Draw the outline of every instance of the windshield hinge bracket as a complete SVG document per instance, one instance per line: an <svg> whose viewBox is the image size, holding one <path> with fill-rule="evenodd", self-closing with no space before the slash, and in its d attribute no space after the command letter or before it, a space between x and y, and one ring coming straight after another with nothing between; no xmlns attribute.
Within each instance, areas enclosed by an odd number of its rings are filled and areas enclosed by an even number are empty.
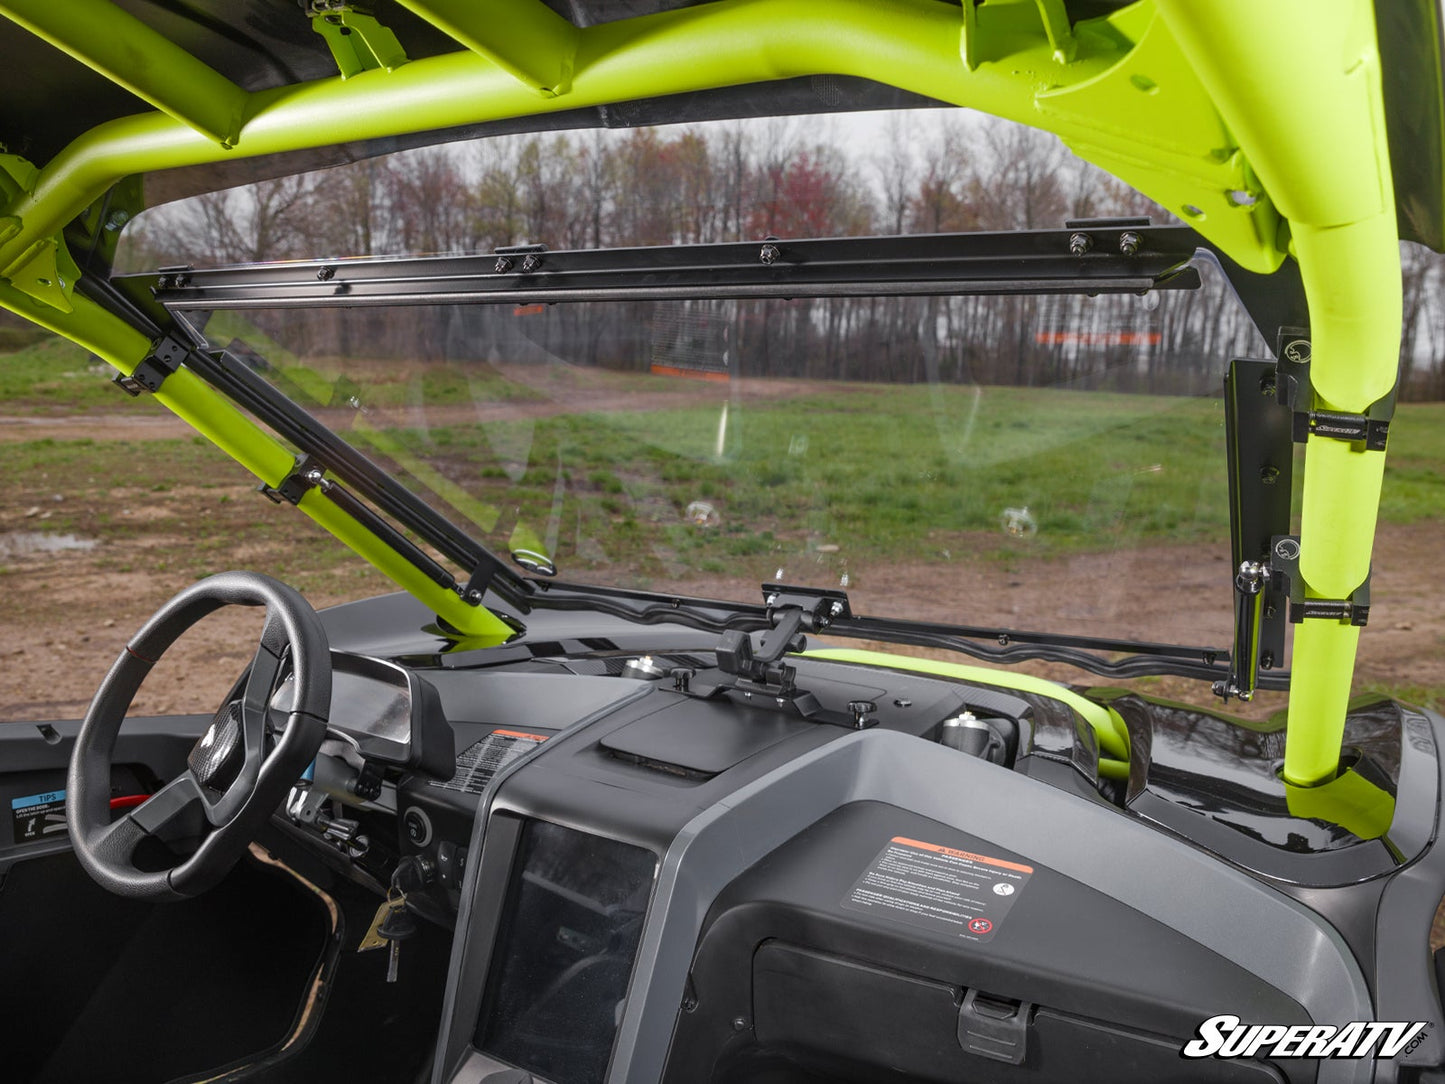
<svg viewBox="0 0 1445 1084"><path fill-rule="evenodd" d="M803 612L802 627L809 631L822 631L835 622L851 620L853 615L847 594L843 590L799 587L775 583L766 583L761 586L770 622L776 627L781 623L783 611L797 609Z"/></svg>
<svg viewBox="0 0 1445 1084"><path fill-rule="evenodd" d="M1386 449L1390 424L1395 410L1396 392L1393 388L1361 414L1337 411L1313 409L1314 395L1310 379L1311 346L1308 329L1286 326L1280 329L1277 348L1276 391L1278 402L1291 410L1293 419L1293 441L1301 444L1311 436L1324 437L1364 445L1365 450L1382 452Z"/></svg>
<svg viewBox="0 0 1445 1084"><path fill-rule="evenodd" d="M303 454L296 459L292 469L280 483L273 487L262 482L257 491L277 505L285 502L296 506L308 491L319 486L324 490L330 489L330 483L325 477L325 469L308 455Z"/></svg>
<svg viewBox="0 0 1445 1084"><path fill-rule="evenodd" d="M145 392L156 393L169 376L178 369L190 352L190 348L169 335L153 342L149 354L133 370L131 374L117 374L112 381L130 396L136 397Z"/></svg>

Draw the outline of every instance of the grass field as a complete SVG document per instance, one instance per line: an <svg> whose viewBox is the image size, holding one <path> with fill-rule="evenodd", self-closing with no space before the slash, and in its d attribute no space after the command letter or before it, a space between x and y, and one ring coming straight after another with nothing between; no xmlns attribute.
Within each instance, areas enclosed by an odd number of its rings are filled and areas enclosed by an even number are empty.
<svg viewBox="0 0 1445 1084"><path fill-rule="evenodd" d="M352 395L369 409L347 433L390 467L414 473L501 545L520 524L570 568L604 563L643 566L663 548L671 569L718 571L726 561L835 546L860 559L949 560L957 551L1005 561L1021 553L1054 555L1138 544L1219 540L1227 534L1221 401L1040 389L821 384L771 400L728 401L726 388L648 409L627 409L628 397L675 390L679 382L645 375L600 374L611 409L591 411L590 386L558 409L538 387L507 379L488 365L359 366L342 378L322 364L304 368L290 359L281 379L304 387L312 403L345 407ZM0 467L14 484L39 477L60 493L101 492L128 485L172 486L180 479L232 478L238 469L202 440L150 441L131 447L92 435L81 440L0 443ZM5 413L159 410L147 396L131 401L109 385L104 368L70 345L48 339L0 357L0 389ZM1384 524L1445 516L1445 403L1402 405L1392 431L1381 514ZM45 525L52 530L130 529L103 509L87 521L57 512ZM683 517L694 500L713 504L720 519L716 528L698 528ZM494 408L492 417L459 423L456 407L476 404ZM1010 509L1028 511L1011 533L1004 528ZM543 408L507 417L508 405Z"/></svg>

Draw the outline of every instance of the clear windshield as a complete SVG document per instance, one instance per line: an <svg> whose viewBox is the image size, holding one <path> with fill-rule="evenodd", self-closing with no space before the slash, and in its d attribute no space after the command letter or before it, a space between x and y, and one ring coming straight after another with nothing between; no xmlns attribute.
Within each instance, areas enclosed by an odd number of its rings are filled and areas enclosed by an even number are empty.
<svg viewBox="0 0 1445 1084"><path fill-rule="evenodd" d="M553 560L564 579L757 603L766 582L846 588L857 612L890 617L1228 647L1232 620L1221 383L1230 357L1266 351L1222 277L1205 263L1203 290L1116 296L842 298L744 302L675 301L246 311L215 313L204 330L499 553L526 551ZM168 207L138 236L157 264L161 237L206 254L202 266L253 257L467 250L540 240L554 248L1061 225L1070 216L1148 212L1137 196L1070 157L1054 142L1019 129L923 114L913 118L830 119L813 134L798 122L526 138L408 155Z"/></svg>

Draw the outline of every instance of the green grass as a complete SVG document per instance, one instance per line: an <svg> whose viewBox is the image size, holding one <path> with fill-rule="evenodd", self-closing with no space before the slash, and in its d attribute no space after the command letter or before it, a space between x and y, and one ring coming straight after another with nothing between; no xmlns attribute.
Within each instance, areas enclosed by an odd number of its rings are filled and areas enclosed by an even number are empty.
<svg viewBox="0 0 1445 1084"><path fill-rule="evenodd" d="M55 414L99 410L143 409L152 411L160 409L154 402L136 403L110 383L115 371L79 347L55 337L47 337L0 356L0 413L16 415Z"/></svg>
<svg viewBox="0 0 1445 1084"><path fill-rule="evenodd" d="M512 506L524 522L559 524L558 553L565 565L579 534L594 533L611 561L641 559L661 545L686 567L714 567L724 559L836 546L855 557L944 560L982 551L991 556L1068 553L1134 541L1185 541L1219 537L1228 525L1223 473L1201 482L1200 462L1224 462L1218 402L1014 389L851 388L731 408L718 454L721 406L633 413L565 415L405 434L413 453L423 456L484 501ZM685 521L685 508L698 499L715 505L722 520L717 528L699 528ZM1009 508L1027 509L1038 530L1029 537L1009 537L1001 523ZM499 470L502 449L526 449L526 464Z"/></svg>
<svg viewBox="0 0 1445 1084"><path fill-rule="evenodd" d="M281 375L322 405L344 405L352 395L375 407L543 401L543 386L636 392L687 391L674 409L550 415L456 424L457 413L424 431L383 427L408 415L380 410L367 421L382 433L361 443L392 466L419 460L501 549L516 530L549 539L564 571L610 565L672 576L740 567L759 572L802 554L846 567L847 559L943 562L970 556L999 561L1155 544L1220 541L1228 535L1221 400L1040 389L834 384L804 396L729 403L724 425L725 388L714 395L667 378L556 367L537 369L535 384L520 384L487 364L358 363L347 368L295 358L272 349ZM220 453L192 442L40 442L0 445L0 466L10 478L54 477L57 491L83 476L99 487L212 476ZM122 397L79 349L49 339L0 357L0 390L8 411L156 406ZM1400 406L1393 429L1380 516L1384 523L1409 523L1445 515L1445 403ZM696 500L713 504L721 521L711 529L688 522L685 509ZM1017 537L1003 528L1008 509L1027 509L1030 531Z"/></svg>

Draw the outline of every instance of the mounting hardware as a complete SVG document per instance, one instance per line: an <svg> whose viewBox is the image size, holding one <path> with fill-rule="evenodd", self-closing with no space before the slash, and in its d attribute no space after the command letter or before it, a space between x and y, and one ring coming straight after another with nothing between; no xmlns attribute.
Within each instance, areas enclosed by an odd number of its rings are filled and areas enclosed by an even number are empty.
<svg viewBox="0 0 1445 1084"><path fill-rule="evenodd" d="M516 257L521 255L522 259L518 273L523 274L531 274L541 269L543 261L543 255L549 250L546 244L523 244L501 247L493 250L497 257L494 267L497 274L506 274L516 266Z"/></svg>
<svg viewBox="0 0 1445 1084"><path fill-rule="evenodd" d="M112 379L115 384L132 397L138 396L144 391L157 392L167 377L178 369L190 352L188 348L172 337L166 336L153 343L150 354L138 364L130 375L119 374Z"/></svg>
<svg viewBox="0 0 1445 1084"><path fill-rule="evenodd" d="M769 243L764 243L759 252L759 259L762 264L770 266L776 262L780 257L780 250L776 245Z"/></svg>
<svg viewBox="0 0 1445 1084"><path fill-rule="evenodd" d="M1135 231L1126 231L1120 234L1118 245L1120 253L1126 256L1135 256L1141 247L1141 236Z"/></svg>
<svg viewBox="0 0 1445 1084"><path fill-rule="evenodd" d="M323 282L329 281L335 276L335 268L328 265L324 265L317 269L316 275L317 280Z"/></svg>
<svg viewBox="0 0 1445 1084"><path fill-rule="evenodd" d="M762 594L770 616L776 623L778 611L795 608L803 612L802 627L810 631L819 632L838 621L852 620L853 615L847 594L841 590L791 586L773 583L766 583L761 586Z"/></svg>
<svg viewBox="0 0 1445 1084"><path fill-rule="evenodd" d="M855 700L848 703L848 710L852 717L853 728L859 730L868 729L878 724L878 719L872 716L877 709L876 702L863 700Z"/></svg>
<svg viewBox="0 0 1445 1084"><path fill-rule="evenodd" d="M1289 588L1289 621L1296 624L1312 619L1337 621L1342 624L1362 627L1367 626L1371 602L1369 574L1347 599L1330 599L1310 598L1306 596L1304 579L1299 574L1300 540L1293 536L1280 536L1273 541L1270 560L1271 575L1286 577Z"/></svg>
<svg viewBox="0 0 1445 1084"><path fill-rule="evenodd" d="M1227 703L1231 697L1247 702L1252 700L1257 684L1257 669L1263 665L1259 648L1260 632L1271 575L1270 565L1262 561L1244 561L1238 567L1235 578L1235 606L1236 628L1230 670L1227 677L1213 684L1212 691Z"/></svg>
<svg viewBox="0 0 1445 1084"><path fill-rule="evenodd" d="M259 492L278 505L284 501L296 506L308 490L319 486L324 491L331 489L331 484L325 477L325 468L306 455L302 455L296 460L292 470L277 486L271 487L263 483L257 487Z"/></svg>
<svg viewBox="0 0 1445 1084"><path fill-rule="evenodd" d="M1364 444L1366 450L1383 451L1387 447L1389 427L1394 413L1396 396L1395 389L1371 405L1364 414L1313 409L1314 397L1309 372L1312 353L1308 329L1296 327L1281 327L1278 335L1276 393L1280 403L1293 412L1293 440L1297 443L1305 442L1311 435Z"/></svg>
<svg viewBox="0 0 1445 1084"><path fill-rule="evenodd" d="M1069 238L1069 252L1075 256L1083 256L1093 249L1093 240L1087 233L1075 232Z"/></svg>

